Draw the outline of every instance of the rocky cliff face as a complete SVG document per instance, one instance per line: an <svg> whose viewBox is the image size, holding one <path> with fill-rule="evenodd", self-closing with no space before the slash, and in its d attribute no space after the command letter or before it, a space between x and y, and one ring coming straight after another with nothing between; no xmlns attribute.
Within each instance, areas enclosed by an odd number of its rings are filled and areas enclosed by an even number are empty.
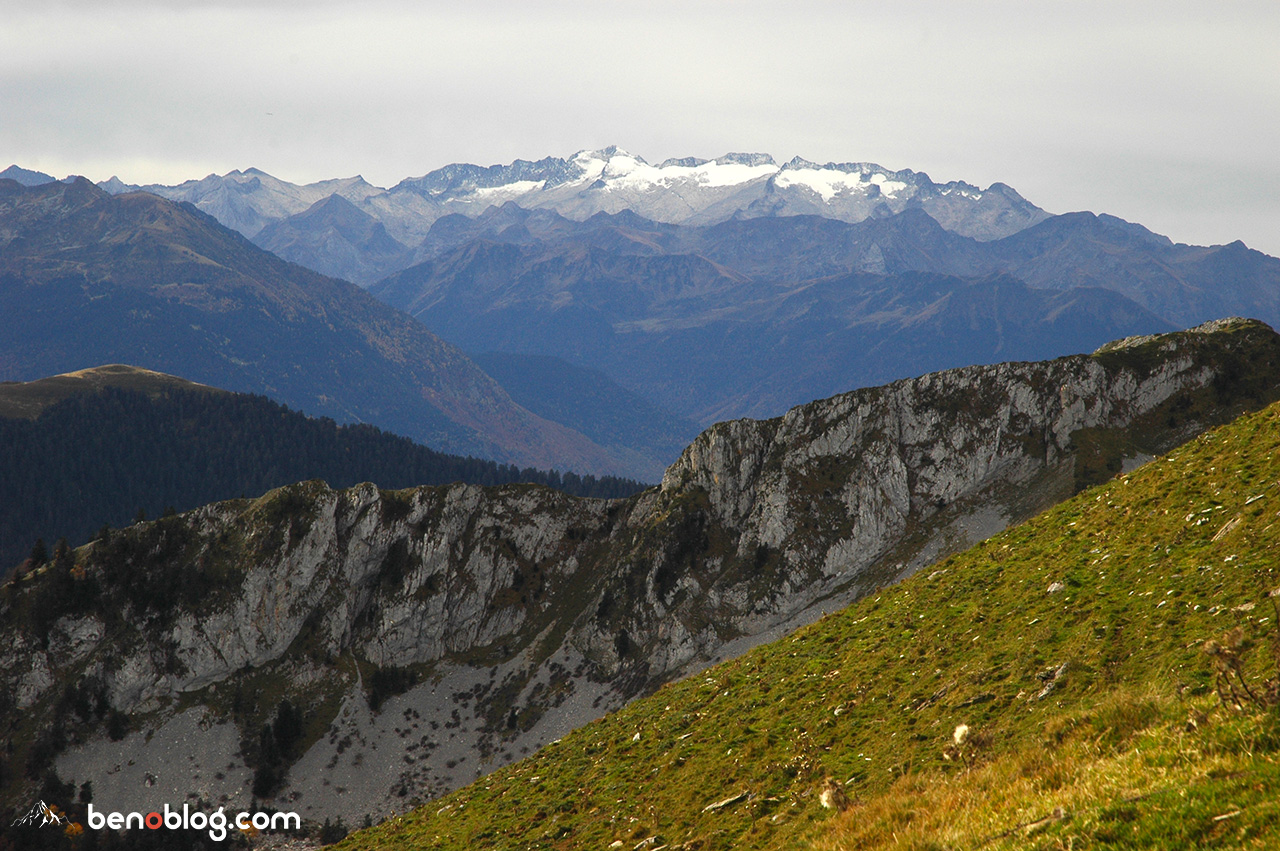
<svg viewBox="0 0 1280 851"><path fill-rule="evenodd" d="M585 501L533 486L456 486L382 492L368 485L337 492L315 481L117 531L4 589L0 601L0 716L13 752L5 803L18 803L23 780L55 765L63 780L92 780L97 797L118 810L160 800L246 801L254 789L312 818L386 813L470 780L665 681L771 637L987 535L1088 484L1236 414L1280 397L1280 336L1258 323L1229 320L1188 332L1120 343L1090 356L952 370L804 405L775 420L725 422L704 432L667 472L661 485L626 501ZM271 750L284 701L304 711L303 734Z"/></svg>

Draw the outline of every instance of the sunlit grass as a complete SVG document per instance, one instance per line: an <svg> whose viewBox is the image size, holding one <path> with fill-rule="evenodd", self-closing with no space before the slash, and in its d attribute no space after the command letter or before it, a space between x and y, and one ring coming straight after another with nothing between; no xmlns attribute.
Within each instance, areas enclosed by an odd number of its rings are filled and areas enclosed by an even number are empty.
<svg viewBox="0 0 1280 851"><path fill-rule="evenodd" d="M1201 708L1214 702L1202 699L1186 704L1170 699L1129 697L1117 695L1113 708L1147 717L1138 702L1159 710L1159 716L1115 745L1105 743L1116 736L1105 711L1097 716L1055 718L1051 726L1066 724L1072 728L1061 741L1053 733L1019 751L985 761L980 752L969 755L973 764L958 774L921 773L902 778L883 793L854 806L818 830L812 846L819 851L885 848L938 848L1235 847L1268 847L1279 810L1280 768L1275 751L1275 718L1234 715L1218 709L1206 714Z"/></svg>

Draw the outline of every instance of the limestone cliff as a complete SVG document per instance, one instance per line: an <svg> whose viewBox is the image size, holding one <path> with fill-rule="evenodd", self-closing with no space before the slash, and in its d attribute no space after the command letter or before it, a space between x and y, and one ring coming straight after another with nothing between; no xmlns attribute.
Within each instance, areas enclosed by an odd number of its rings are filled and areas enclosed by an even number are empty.
<svg viewBox="0 0 1280 851"><path fill-rule="evenodd" d="M586 501L534 486L452 486L381 492L369 484L337 492L316 481L117 530L0 591L0 726L12 748L3 803L24 801L24 783L54 766L64 780L93 781L96 796L117 810L163 801L242 802L256 789L312 819L384 814L467 781L664 682L798 625L1216 424L1280 398L1280 337L1262 324L1233 319L1181 333L1116 343L1090 356L957 369L813 402L774 420L722 422L701 434L654 488L626 501ZM284 741L285 704L302 711L302 734Z"/></svg>

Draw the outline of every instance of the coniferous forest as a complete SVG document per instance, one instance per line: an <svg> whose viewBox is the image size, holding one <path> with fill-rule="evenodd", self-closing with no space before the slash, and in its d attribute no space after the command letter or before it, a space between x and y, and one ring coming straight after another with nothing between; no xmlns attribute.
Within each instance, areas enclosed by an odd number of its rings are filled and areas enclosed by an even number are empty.
<svg viewBox="0 0 1280 851"><path fill-rule="evenodd" d="M34 420L0 418L0 575L6 575L31 552L38 538L51 544L62 536L74 545L88 541L104 526L118 527L172 510L181 511L222 499L257 496L275 487L306 479L322 479L335 488L369 481L385 489L462 482L487 486L528 481L586 497L613 498L631 495L644 485L627 479L545 471L441 453L367 425L339 425L329 418L311 418L261 396L174 388L157 395L108 387L94 393L79 394L48 407Z"/></svg>

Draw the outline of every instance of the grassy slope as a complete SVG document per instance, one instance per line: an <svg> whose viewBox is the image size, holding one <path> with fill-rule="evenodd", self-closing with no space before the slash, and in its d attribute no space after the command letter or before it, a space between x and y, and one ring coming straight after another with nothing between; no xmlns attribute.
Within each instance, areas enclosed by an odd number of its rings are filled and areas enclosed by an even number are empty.
<svg viewBox="0 0 1280 851"><path fill-rule="evenodd" d="M1248 673L1255 691L1277 670L1270 646L1277 614L1266 594L1280 583L1280 409L1279 404L1196 440L1139 471L1084 493L1039 517L772 645L661 690L464 789L347 840L347 848L736 848L943 848L1278 847L1280 838L1280 713L1223 707L1203 642L1239 625L1259 645L1250 653ZM820 806L818 794L831 777L854 803L844 814ZM943 756L961 722L974 731L960 753ZM1065 663L1066 671L1042 699L1046 673ZM707 806L742 793L742 799L713 810Z"/></svg>

